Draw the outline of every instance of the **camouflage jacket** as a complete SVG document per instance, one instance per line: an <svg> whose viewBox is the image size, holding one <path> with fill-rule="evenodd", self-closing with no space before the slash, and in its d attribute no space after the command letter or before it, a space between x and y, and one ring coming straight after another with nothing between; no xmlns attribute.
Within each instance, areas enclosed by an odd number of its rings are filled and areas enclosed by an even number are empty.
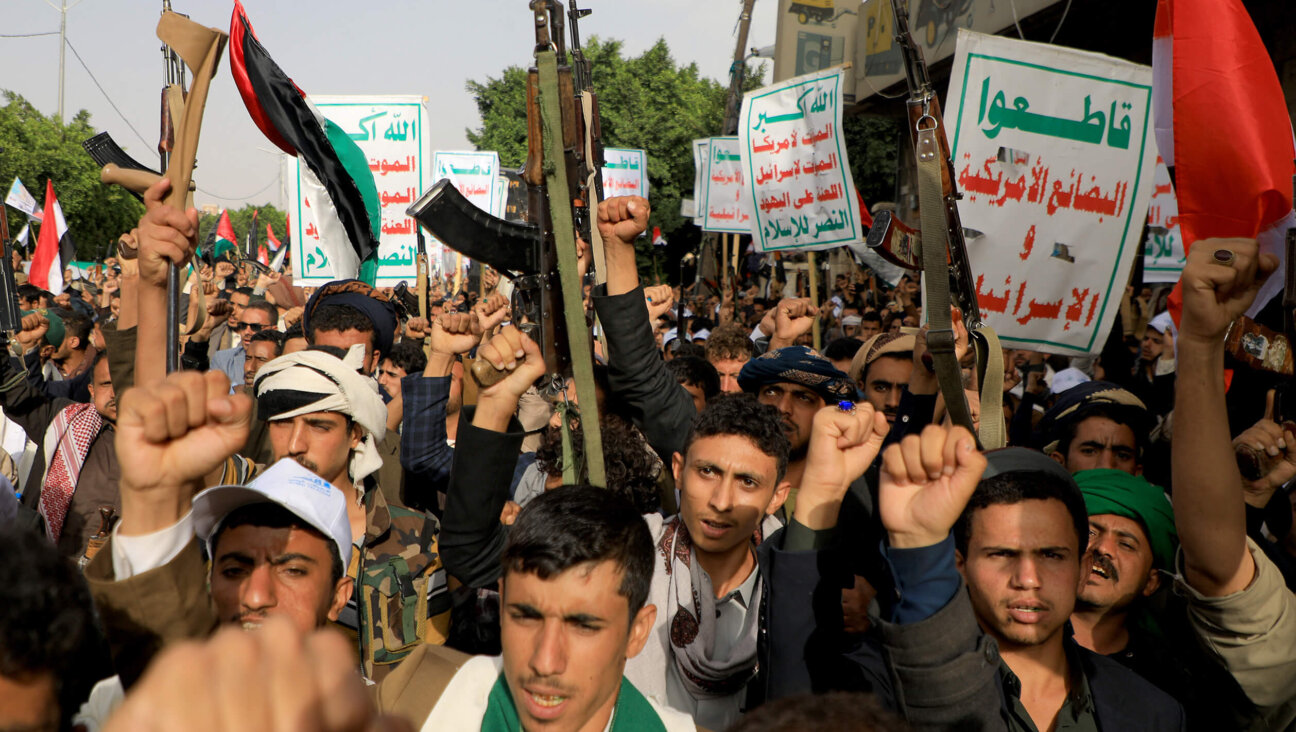
<svg viewBox="0 0 1296 732"><path fill-rule="evenodd" d="M420 643L444 644L450 628L451 597L447 584L447 575L440 558L438 545L439 523L434 516L387 502L381 490L369 489L364 498L367 516L367 529L353 598L358 615L359 651L365 675L377 682Z"/></svg>
<svg viewBox="0 0 1296 732"><path fill-rule="evenodd" d="M354 551L348 573L355 581L351 600L341 613L336 625L357 642L362 669L367 678L378 682L420 643L444 645L450 629L452 602L438 544L440 526L436 517L389 501L372 478L368 478L363 499L367 525L363 551ZM232 482L247 482L264 468L239 458L226 467L226 477Z"/></svg>

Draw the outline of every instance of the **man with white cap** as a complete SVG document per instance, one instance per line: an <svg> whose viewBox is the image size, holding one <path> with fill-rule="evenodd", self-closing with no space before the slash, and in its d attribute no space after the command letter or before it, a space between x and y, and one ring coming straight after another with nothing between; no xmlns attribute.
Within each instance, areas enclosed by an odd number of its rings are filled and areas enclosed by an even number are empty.
<svg viewBox="0 0 1296 732"><path fill-rule="evenodd" d="M378 680L419 643L443 643L449 629L450 599L437 543L439 526L433 517L388 503L367 481L380 464L375 445L384 433L386 414L373 381L357 372L364 346L354 346L344 360L324 351L310 350L279 357L261 369L255 387L261 417L267 420L276 461L289 458L328 483L343 500L345 530L342 534L350 548L343 574L354 582L355 591L344 598L336 619L341 627L355 634L359 655L365 674ZM190 636L206 630L180 621L180 631L167 633L169 607L138 621L161 637ZM187 469L202 477L216 469L244 442L234 442L209 466L188 464ZM152 532L176 523L181 516L173 510L147 530ZM164 384L183 378L200 378L198 374L172 374ZM103 571L101 577L109 581L123 573ZM162 458L148 453L140 459L145 464ZM245 423L240 434L245 442L248 428ZM186 572L182 569L170 568L173 576ZM149 393L166 387L149 387Z"/></svg>
<svg viewBox="0 0 1296 732"><path fill-rule="evenodd" d="M451 600L438 546L439 525L434 516L390 503L373 481L384 460L380 447L386 432L387 411L373 379L360 373L365 363L365 346L356 343L340 358L321 346L279 357L259 369L254 385L259 417L267 422L268 436L275 461L290 458L330 483L345 497L351 539L358 549L347 571L358 583L354 599L341 612L340 624L358 633L361 656L366 674L378 679L419 643L444 643L449 631Z"/></svg>
<svg viewBox="0 0 1296 732"><path fill-rule="evenodd" d="M1135 364L1130 390L1144 402L1153 415L1164 415L1173 408L1174 389L1176 365L1174 344L1173 325L1170 314L1164 311L1149 320L1141 345L1139 357Z"/></svg>
<svg viewBox="0 0 1296 732"><path fill-rule="evenodd" d="M285 617L304 633L336 620L353 593L353 579L345 572L353 553L345 497L326 481L291 460L280 461L246 485L224 485L202 490L203 478L219 469L247 433L251 403L246 395L229 395L226 376L215 372L178 372L159 384L131 389L121 399L122 432L117 447L122 463L122 516L106 547L86 569L86 577L105 622L118 671L128 686L163 645L174 640L204 636L226 622L253 629L273 616ZM120 697L111 682L101 684L84 713L100 720Z"/></svg>

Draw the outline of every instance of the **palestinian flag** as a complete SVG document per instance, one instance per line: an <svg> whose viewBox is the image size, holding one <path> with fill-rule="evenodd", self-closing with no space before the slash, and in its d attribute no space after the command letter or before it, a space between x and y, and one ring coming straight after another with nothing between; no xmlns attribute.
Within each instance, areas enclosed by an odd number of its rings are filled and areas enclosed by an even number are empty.
<svg viewBox="0 0 1296 732"><path fill-rule="evenodd" d="M1153 60L1154 76L1153 99L1157 143L1161 155L1173 174L1185 251L1197 240L1215 237L1257 238L1261 251L1284 258L1285 231L1296 223L1291 195L1296 147L1282 87L1271 59L1241 0L1159 0L1154 28ZM1261 288L1248 315L1254 317L1283 287L1282 267ZM1170 310L1177 323L1183 302L1179 284L1170 297Z"/></svg>
<svg viewBox="0 0 1296 732"><path fill-rule="evenodd" d="M250 258L256 255L258 248L258 226L257 221L259 210L254 208L252 221L249 227L245 243L246 256Z"/></svg>
<svg viewBox="0 0 1296 732"><path fill-rule="evenodd" d="M199 249L199 256L209 262L213 262L221 258L226 254L236 249L236 236L229 218L227 210L222 209L217 226L212 229L207 241Z"/></svg>
<svg viewBox="0 0 1296 732"><path fill-rule="evenodd" d="M288 154L298 158L302 166L302 194L309 203L320 240L319 244L327 256L335 279L358 277L372 285L375 281L381 216L378 193L365 156L345 131L327 119L307 100L305 95L279 67L258 40L240 1L235 0L230 33L230 64L235 83L253 120L267 138Z"/></svg>
<svg viewBox="0 0 1296 732"><path fill-rule="evenodd" d="M75 246L68 231L62 211L56 197L51 179L47 179L47 190L44 203L43 221L31 263L28 282L55 295L62 294L64 287L63 274L64 266L70 264L75 258Z"/></svg>

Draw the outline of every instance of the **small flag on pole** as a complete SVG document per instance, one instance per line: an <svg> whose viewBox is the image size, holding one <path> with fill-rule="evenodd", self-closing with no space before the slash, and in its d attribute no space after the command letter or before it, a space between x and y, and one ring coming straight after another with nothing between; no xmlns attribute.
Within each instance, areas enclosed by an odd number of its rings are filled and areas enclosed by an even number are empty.
<svg viewBox="0 0 1296 732"><path fill-rule="evenodd" d="M29 282L56 295L61 294L64 288L63 269L66 264L70 264L75 257L75 249L60 206L55 195L52 179L48 179L43 219L46 223L41 227L35 251L33 255L29 275Z"/></svg>

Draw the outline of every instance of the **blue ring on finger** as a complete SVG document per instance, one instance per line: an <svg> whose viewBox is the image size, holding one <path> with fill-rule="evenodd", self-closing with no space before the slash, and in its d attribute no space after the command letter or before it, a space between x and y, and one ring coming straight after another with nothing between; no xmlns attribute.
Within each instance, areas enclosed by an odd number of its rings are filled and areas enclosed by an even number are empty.
<svg viewBox="0 0 1296 732"><path fill-rule="evenodd" d="M849 400L840 400L836 405L839 411L846 413L852 413L856 411L856 406L854 402Z"/></svg>

